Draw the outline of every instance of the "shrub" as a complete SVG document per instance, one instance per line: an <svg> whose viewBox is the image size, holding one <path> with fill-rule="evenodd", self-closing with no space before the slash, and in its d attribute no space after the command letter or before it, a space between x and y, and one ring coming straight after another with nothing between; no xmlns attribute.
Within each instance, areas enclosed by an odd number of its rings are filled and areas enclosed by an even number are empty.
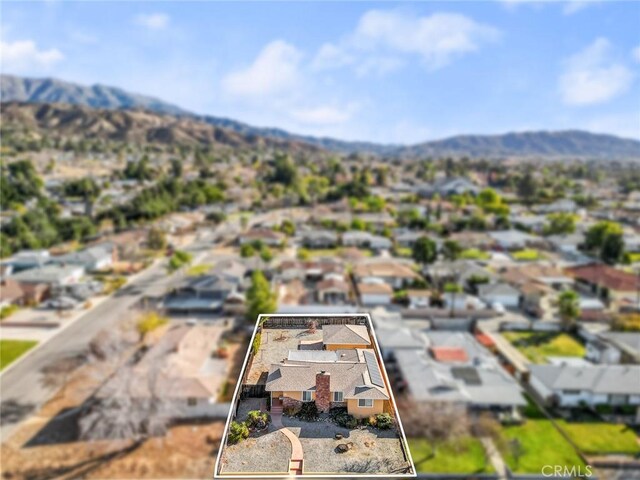
<svg viewBox="0 0 640 480"><path fill-rule="evenodd" d="M263 412L259 410L253 410L248 412L246 423L249 428L258 429L263 429L270 421L270 417L267 412Z"/></svg>
<svg viewBox="0 0 640 480"><path fill-rule="evenodd" d="M381 414L377 414L375 417L376 422L375 425L377 428L385 430L393 427L395 422L393 417L387 413L383 413Z"/></svg>
<svg viewBox="0 0 640 480"><path fill-rule="evenodd" d="M300 407L290 405L288 406L283 407L283 413L288 416L296 416L300 409Z"/></svg>
<svg viewBox="0 0 640 480"><path fill-rule="evenodd" d="M315 402L304 402L301 407L296 416L302 420L307 421L315 421L318 417L318 410Z"/></svg>
<svg viewBox="0 0 640 480"><path fill-rule="evenodd" d="M363 423L366 425L373 427L376 427L377 423L377 417L375 416L371 416L367 418L366 418Z"/></svg>
<svg viewBox="0 0 640 480"><path fill-rule="evenodd" d="M236 444L249 437L249 430L246 424L242 422L233 421L230 426L229 435L228 439L230 444Z"/></svg>
<svg viewBox="0 0 640 480"><path fill-rule="evenodd" d="M251 351L253 356L257 355L258 352L261 344L261 332L257 332L254 338L252 345Z"/></svg>
<svg viewBox="0 0 640 480"><path fill-rule="evenodd" d="M168 323L168 319L162 316L155 312L151 312L142 316L139 320L137 324L137 329L141 336L144 336L150 332Z"/></svg>
<svg viewBox="0 0 640 480"><path fill-rule="evenodd" d="M344 413L339 413L334 417L334 421L340 426L349 429L355 429L358 425L358 420L354 416L349 414L345 411Z"/></svg>

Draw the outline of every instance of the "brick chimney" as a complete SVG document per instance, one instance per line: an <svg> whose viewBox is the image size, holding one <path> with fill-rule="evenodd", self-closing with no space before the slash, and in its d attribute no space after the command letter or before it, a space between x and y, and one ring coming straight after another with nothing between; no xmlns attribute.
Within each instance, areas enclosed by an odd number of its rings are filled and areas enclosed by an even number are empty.
<svg viewBox="0 0 640 480"><path fill-rule="evenodd" d="M330 408L331 401L330 380L330 374L325 371L322 371L316 374L316 397L315 401L317 407L320 412L328 412Z"/></svg>

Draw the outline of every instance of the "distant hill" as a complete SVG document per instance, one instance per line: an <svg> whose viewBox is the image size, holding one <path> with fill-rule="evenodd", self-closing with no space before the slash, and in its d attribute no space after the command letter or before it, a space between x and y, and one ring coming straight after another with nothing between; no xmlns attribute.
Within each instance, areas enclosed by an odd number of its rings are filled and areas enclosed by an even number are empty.
<svg viewBox="0 0 640 480"><path fill-rule="evenodd" d="M640 159L640 142L632 139L625 139L611 135L599 134L576 130L548 131L513 133L498 135L461 135L437 141L432 141L397 149L393 154L404 157L415 157L453 155L467 155L471 157L567 157L633 159Z"/></svg>
<svg viewBox="0 0 640 480"><path fill-rule="evenodd" d="M608 159L631 159L640 160L640 141L620 138L612 135L596 134L578 130L511 133L499 135L462 135L436 141L431 141L409 146L387 145L370 142L343 141L338 139L294 134L281 129L256 127L231 119L191 113L179 107L155 98L131 93L118 88L99 85L83 86L50 78L39 79L2 75L0 79L0 97L3 102L62 103L111 110L140 110L176 116L174 123L181 119L183 125L190 121L199 125L205 123L217 128L226 136L233 137L233 132L245 141L254 142L259 138L270 139L275 146L279 141L301 149L303 144L342 153L370 153L383 156L411 158L431 156L462 156L494 158L516 157L585 158ZM178 128L170 134L181 138L190 137L189 133ZM136 137L142 133L138 131L130 133ZM216 129L208 131L212 136ZM120 130L119 135L126 133Z"/></svg>
<svg viewBox="0 0 640 480"><path fill-rule="evenodd" d="M214 126L192 117L178 116L144 110L120 110L98 109L85 106L60 103L29 103L7 102L1 104L2 122L2 132L16 132L20 135L25 132L36 135L64 139L98 139L143 144L147 143L154 144L209 145L234 149L254 149L258 148L278 150L293 153L319 153L323 151L318 147L297 141L242 134L229 129Z"/></svg>

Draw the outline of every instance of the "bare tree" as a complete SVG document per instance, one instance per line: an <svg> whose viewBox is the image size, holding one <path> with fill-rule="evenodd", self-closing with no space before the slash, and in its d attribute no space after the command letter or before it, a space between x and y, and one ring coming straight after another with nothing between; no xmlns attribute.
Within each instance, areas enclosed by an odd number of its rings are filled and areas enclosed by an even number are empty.
<svg viewBox="0 0 640 480"><path fill-rule="evenodd" d="M180 414L180 405L172 398L173 386L167 363L170 347L153 351L153 358L147 358L138 364L139 356L134 354L110 376L87 403L79 421L80 437L85 440L126 439L141 442L151 437L165 434L172 420ZM97 362L96 367L98 374L104 369L111 370L113 366L109 358Z"/></svg>
<svg viewBox="0 0 640 480"><path fill-rule="evenodd" d="M431 457L436 456L438 446L443 443L455 440L468 435L470 430L468 414L465 406L457 403L449 402L416 402L407 398L398 402L407 436L417 438L425 438L431 446Z"/></svg>

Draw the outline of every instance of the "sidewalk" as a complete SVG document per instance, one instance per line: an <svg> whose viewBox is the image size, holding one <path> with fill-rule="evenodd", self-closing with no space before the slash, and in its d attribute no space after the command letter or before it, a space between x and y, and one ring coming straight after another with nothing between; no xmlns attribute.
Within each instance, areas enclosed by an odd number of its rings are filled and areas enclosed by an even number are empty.
<svg viewBox="0 0 640 480"><path fill-rule="evenodd" d="M480 437L480 440L491 463L500 479L507 479L506 466L503 459L494 442L490 437Z"/></svg>

